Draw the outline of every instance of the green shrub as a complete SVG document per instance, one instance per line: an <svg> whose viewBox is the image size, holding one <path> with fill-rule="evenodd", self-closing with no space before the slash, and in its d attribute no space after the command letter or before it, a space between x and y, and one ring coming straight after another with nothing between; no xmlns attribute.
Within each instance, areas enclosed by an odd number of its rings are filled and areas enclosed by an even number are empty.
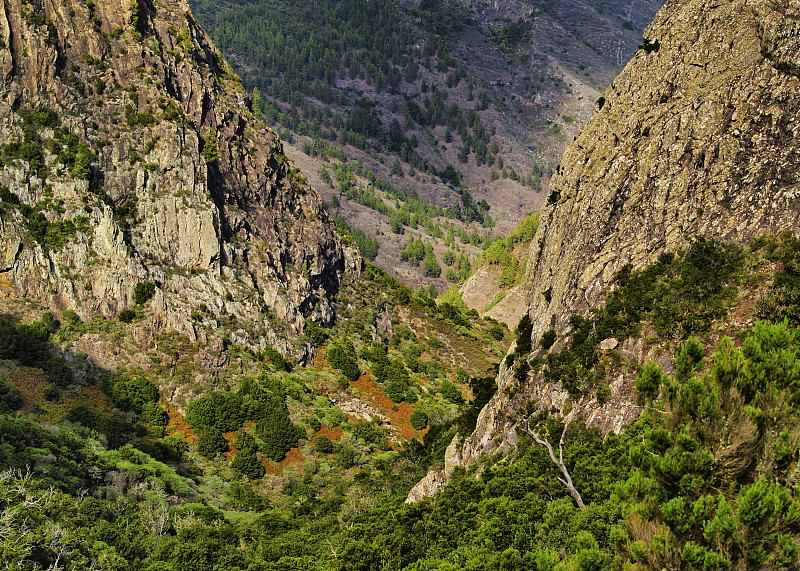
<svg viewBox="0 0 800 571"><path fill-rule="evenodd" d="M202 136L202 144L201 155L206 163L209 164L215 162L219 156L219 152L217 142L217 133L212 130L206 130Z"/></svg>
<svg viewBox="0 0 800 571"><path fill-rule="evenodd" d="M152 299L155 293L155 283L148 281L144 282L136 283L134 290L134 300L137 305L143 305Z"/></svg>
<svg viewBox="0 0 800 571"><path fill-rule="evenodd" d="M606 384L602 384L598 386L596 394L597 401L600 406L607 404L610 400L612 396L612 391L610 387Z"/></svg>
<svg viewBox="0 0 800 571"><path fill-rule="evenodd" d="M555 330L549 330L542 335L540 342L541 347L545 350L549 350L555 342L557 336Z"/></svg>
<svg viewBox="0 0 800 571"><path fill-rule="evenodd" d="M260 479L265 475L266 471L264 467L259 461L255 452L248 450L241 450L236 453L231 463L231 468L238 473L246 476L252 480L256 480Z"/></svg>
<svg viewBox="0 0 800 571"><path fill-rule="evenodd" d="M45 400L49 402L56 402L60 400L61 396L61 391L55 383L49 383L44 389L42 394Z"/></svg>
<svg viewBox="0 0 800 571"><path fill-rule="evenodd" d="M113 386L111 390L111 397L117 407L123 410L130 410L138 414L142 414L143 408L146 403L155 403L158 399L158 388L148 379L141 376L137 376L130 379L117 381Z"/></svg>
<svg viewBox="0 0 800 571"><path fill-rule="evenodd" d="M62 312L62 316L64 319L70 326L74 327L78 325L82 322L80 318L77 313L73 310L66 310Z"/></svg>
<svg viewBox="0 0 800 571"><path fill-rule="evenodd" d="M314 346L319 347L325 344L330 337L329 332L318 325L310 321L306 321L304 330L304 334L310 339Z"/></svg>
<svg viewBox="0 0 800 571"><path fill-rule="evenodd" d="M0 414L7 413L20 409L24 404L24 399L20 391L14 386L4 381L0 380Z"/></svg>
<svg viewBox="0 0 800 571"><path fill-rule="evenodd" d="M635 389L637 393L637 397L640 401L651 402L658 398L662 384L666 384L668 380L665 376L660 366L650 360L644 367L641 373L635 382Z"/></svg>
<svg viewBox="0 0 800 571"><path fill-rule="evenodd" d="M517 342L515 352L518 357L530 353L532 346L532 340L531 338L533 326L529 313L525 313L522 317L515 331Z"/></svg>
<svg viewBox="0 0 800 571"><path fill-rule="evenodd" d="M328 454L334 452L334 444L327 436L323 435L317 435L315 443L315 448L318 453Z"/></svg>
<svg viewBox="0 0 800 571"><path fill-rule="evenodd" d="M257 454L257 445L255 439L249 434L241 430L237 432L234 442L234 447L238 450L231 463L231 468L238 473L245 475L251 479L259 479L264 476L265 470L262 464L258 461Z"/></svg>
<svg viewBox="0 0 800 571"><path fill-rule="evenodd" d="M120 311L117 317L119 321L128 324L132 322L136 318L136 314L135 310L126 308Z"/></svg>
<svg viewBox="0 0 800 571"><path fill-rule="evenodd" d="M174 461L180 461L184 453L187 452L189 447L186 441L175 436L169 435L164 438L162 443L168 451L170 459Z"/></svg>
<svg viewBox="0 0 800 571"><path fill-rule="evenodd" d="M227 444L223 436L221 431L214 427L206 426L197 431L198 443L198 452L203 456L210 459L214 458L219 453L227 450Z"/></svg>
<svg viewBox="0 0 800 571"><path fill-rule="evenodd" d="M327 356L331 367L341 371L349 382L353 382L357 380L360 374L357 362L355 350L351 342L346 340L330 345Z"/></svg>
<svg viewBox="0 0 800 571"><path fill-rule="evenodd" d="M686 381L692 373L701 369L703 364L704 350L703 346L698 340L693 337L689 337L680 347L676 353L675 359L676 369L675 379L680 382Z"/></svg>
<svg viewBox="0 0 800 571"><path fill-rule="evenodd" d="M146 402L142 407L141 417L142 421L146 422L150 427L152 436L156 438L162 438L169 420L169 415L167 409L155 402Z"/></svg>
<svg viewBox="0 0 800 571"><path fill-rule="evenodd" d="M423 430L427 427L428 421L428 415L421 411L414 411L410 417L410 422L412 426L415 430Z"/></svg>
<svg viewBox="0 0 800 571"><path fill-rule="evenodd" d="M275 349L271 346L267 345L264 350L264 354L269 358L271 363L277 370L281 371L291 372L292 368L290 363Z"/></svg>
<svg viewBox="0 0 800 571"><path fill-rule="evenodd" d="M461 404L463 401L463 397L458 389L453 384L446 380L442 384L440 392L445 399L453 403L457 404Z"/></svg>

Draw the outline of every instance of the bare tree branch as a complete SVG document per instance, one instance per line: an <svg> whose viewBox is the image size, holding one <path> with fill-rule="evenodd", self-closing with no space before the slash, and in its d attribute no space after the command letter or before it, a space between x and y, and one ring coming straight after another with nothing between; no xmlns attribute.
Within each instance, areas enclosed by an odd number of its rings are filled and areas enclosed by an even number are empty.
<svg viewBox="0 0 800 571"><path fill-rule="evenodd" d="M531 429L529 422L529 418L525 418L524 421L526 431L539 445L543 446L548 450L550 458L563 474L564 478L559 477L558 480L567 487L571 495L581 509L586 507L578 491L575 487L563 460L563 448L564 438L568 427L572 420L572 415L567 417L559 442L559 459L557 460L554 454L552 446L546 439L542 439L535 431Z"/></svg>

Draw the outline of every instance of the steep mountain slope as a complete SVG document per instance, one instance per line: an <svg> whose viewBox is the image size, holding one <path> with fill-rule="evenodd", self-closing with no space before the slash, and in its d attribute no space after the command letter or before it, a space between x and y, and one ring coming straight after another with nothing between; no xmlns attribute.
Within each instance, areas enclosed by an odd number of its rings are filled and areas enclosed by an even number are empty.
<svg viewBox="0 0 800 571"><path fill-rule="evenodd" d="M566 152L529 255L530 298L535 338L550 327L554 316L557 329L563 329L569 316L595 304L612 284L611 276L628 262L639 268L656 260L661 253L685 245L692 236L711 235L744 244L757 235L797 227L800 214L800 152L798 116L800 109L800 75L797 68L800 46L795 33L799 7L793 2L693 2L669 2L646 32L645 46L605 93L593 120ZM542 294L550 289L550 301Z"/></svg>
<svg viewBox="0 0 800 571"><path fill-rule="evenodd" d="M661 255L683 249L700 260L706 272L726 266L722 257L703 258L691 240L705 235L744 245L754 237L797 228L800 215L798 117L800 110L800 43L795 32L800 12L795 2L669 1L646 31L644 45L598 102L595 116L567 150L554 181L527 259L527 279L530 325L522 330L516 346L526 345L527 351L512 350L513 355L531 361L531 374L506 360L498 378L499 392L483 410L476 432L463 444L452 442L448 469L473 462L480 452L506 448L517 441L515 413L520 405L531 400L556 413L570 401L587 419L588 424L615 431L642 412L631 400L636 369L652 358L671 368L671 338L689 334L678 331L665 336L666 349L659 352L652 328L622 344L611 334L589 350L601 356L615 355L631 365L609 381L613 395L609 404L601 405L595 394L580 389L579 369L574 371L569 386L553 381L555 361L544 358L571 347L585 321L571 319L604 301L626 263L635 269L671 260ZM742 290L742 307L729 322L741 324L752 320L754 299L763 295L763 288L751 286ZM730 326L724 321L715 331Z"/></svg>
<svg viewBox="0 0 800 571"><path fill-rule="evenodd" d="M85 319L133 310L146 318L139 328L159 330L173 329L194 336L219 318L227 318L232 339L258 348L270 343L300 359L308 349L299 337L307 317L327 324L333 318L329 300L344 273L357 274L362 263L354 248L344 248L316 193L287 159L277 136L252 114L250 98L184 3L125 2L27 2L3 0L0 22L0 57L3 67L0 118L2 206L0 220L2 297L36 300L52 310L72 309ZM136 314L123 314L129 322Z"/></svg>

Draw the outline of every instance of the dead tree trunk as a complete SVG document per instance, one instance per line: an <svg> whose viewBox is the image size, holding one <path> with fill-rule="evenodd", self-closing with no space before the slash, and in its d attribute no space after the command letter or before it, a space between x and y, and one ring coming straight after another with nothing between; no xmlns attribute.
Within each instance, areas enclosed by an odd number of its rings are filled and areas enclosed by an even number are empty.
<svg viewBox="0 0 800 571"><path fill-rule="evenodd" d="M542 439L535 431L530 428L529 420L525 418L525 428L529 435L540 445L545 447L548 451L551 459L560 470L564 477L564 480L560 477L557 479L564 484L568 489L571 495L581 509L586 507L578 491L575 487L563 460L563 443L566 432L569 425L572 420L570 415L566 420L559 443L559 458L556 459L551 445L546 439Z"/></svg>

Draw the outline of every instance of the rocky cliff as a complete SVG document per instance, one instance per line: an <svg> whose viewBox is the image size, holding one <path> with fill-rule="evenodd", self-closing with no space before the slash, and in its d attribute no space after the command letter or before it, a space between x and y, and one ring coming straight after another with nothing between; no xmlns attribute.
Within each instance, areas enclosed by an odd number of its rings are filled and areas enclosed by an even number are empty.
<svg viewBox="0 0 800 571"><path fill-rule="evenodd" d="M745 244L754 236L798 227L800 211L800 5L790 0L669 0L646 31L638 53L597 102L594 117L567 150L552 184L548 203L543 209L527 262L527 294L535 347L544 332L553 329L562 337L569 329L569 318L601 303L613 283L613 276L627 262L638 268L656 261L660 254L685 246L693 236L704 235ZM499 392L482 411L476 431L448 455L450 459L444 470L411 494L416 497L432 490L431 481L442 478L456 465L467 465L482 452L509 449L516 442L514 411L519 404L531 399L554 411L560 411L569 394L559 386L550 386L535 374L520 384L508 369L502 367L498 380ZM633 371L612 383L613 399L601 409L589 396L577 402L589 424L616 431L639 413L632 401ZM622 357L634 365L657 357L642 339L631 339L620 350Z"/></svg>
<svg viewBox="0 0 800 571"><path fill-rule="evenodd" d="M250 97L182 1L0 0L0 141L2 145L0 223L0 294L7 299L32 299L54 311L70 309L87 319L100 315L111 318L133 307L152 330L176 330L196 339L224 319L231 327L231 339L257 348L269 343L301 360L308 348L299 338L308 317L325 324L333 317L329 300L344 273L358 273L361 262L355 249L344 247L322 207L318 194L286 159L277 136L254 116Z"/></svg>

